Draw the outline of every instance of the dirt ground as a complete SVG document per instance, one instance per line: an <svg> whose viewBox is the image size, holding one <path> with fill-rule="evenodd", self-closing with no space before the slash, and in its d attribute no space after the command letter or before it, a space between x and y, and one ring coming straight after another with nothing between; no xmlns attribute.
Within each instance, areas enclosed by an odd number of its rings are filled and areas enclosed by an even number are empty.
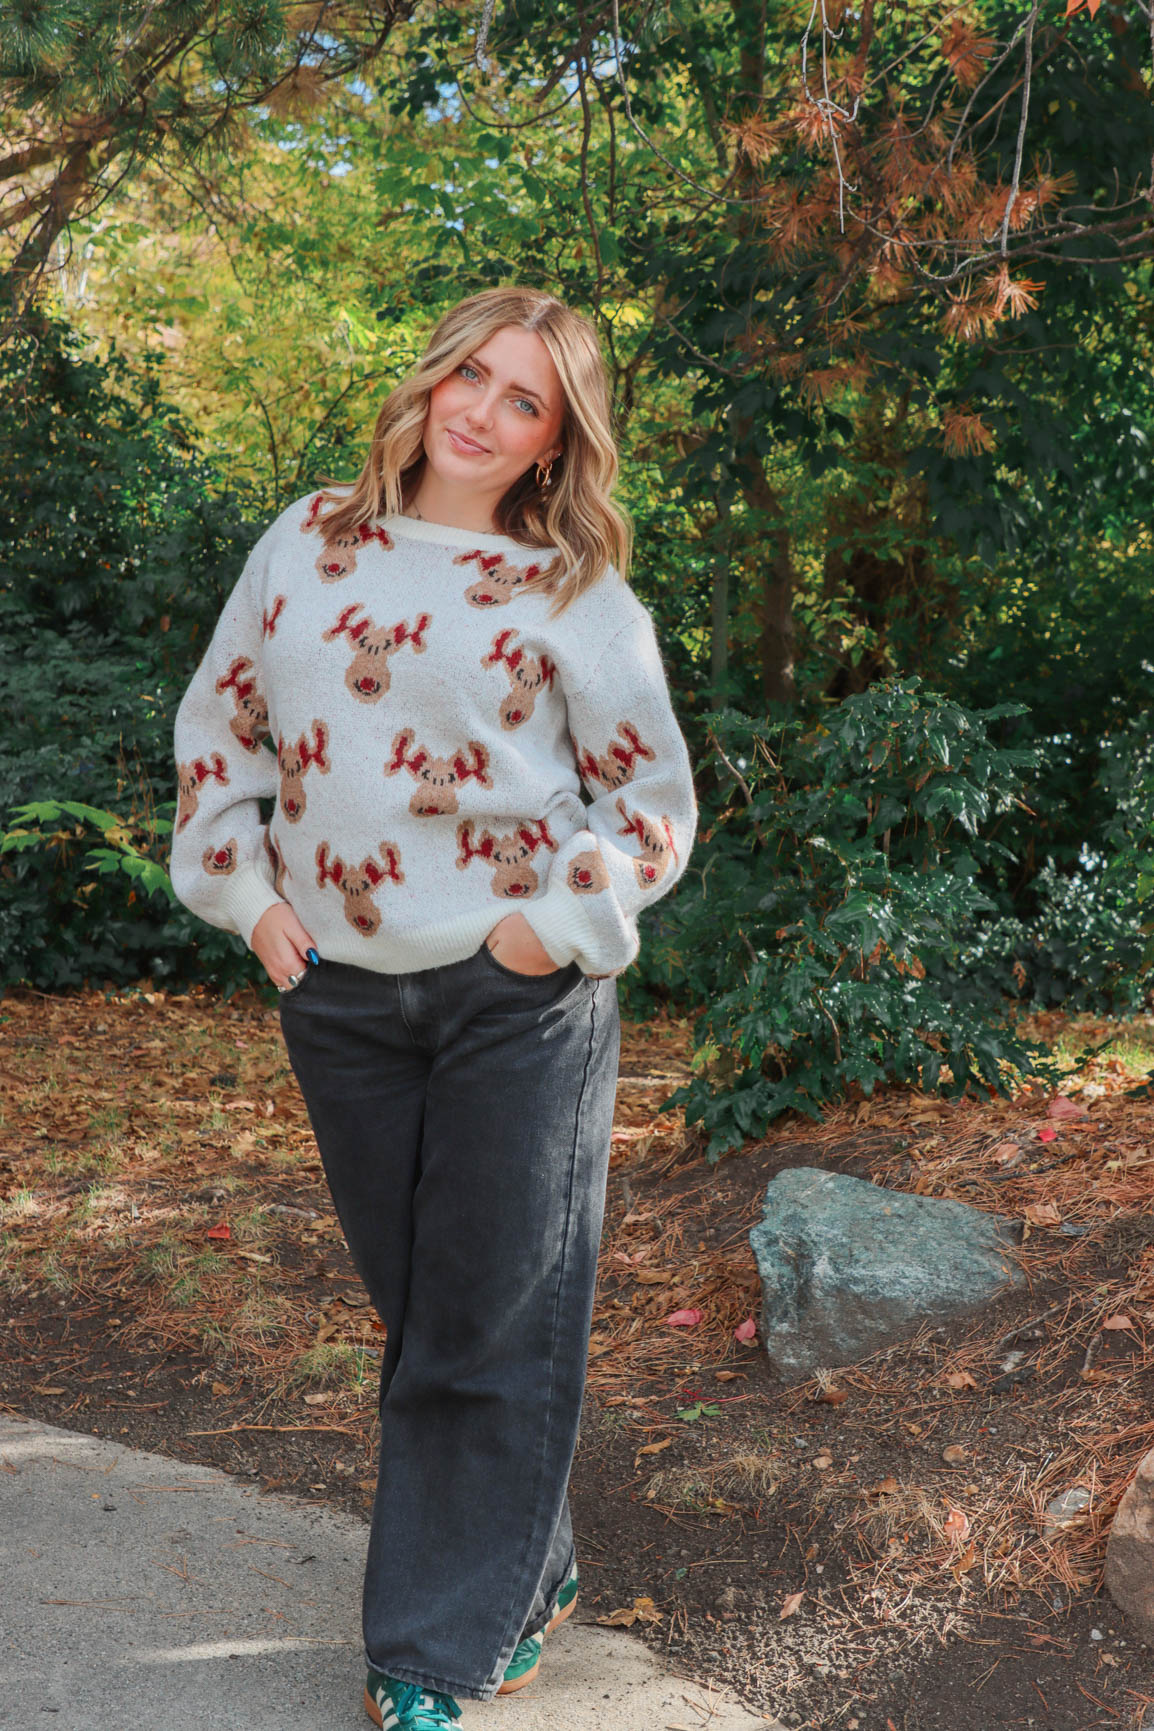
<svg viewBox="0 0 1154 1731"><path fill-rule="evenodd" d="M1150 1100L1134 1091L1151 1063L1151 1027L1050 1026L1085 1049L1063 1088L1065 1107L1036 1091L1009 1101L939 1102L906 1093L843 1107L818 1124L791 1123L711 1167L662 1101L687 1068L687 1029L659 1021L627 1030L584 1422L571 1485L585 1616L632 1625L688 1674L729 1684L752 1706L792 1725L854 1731L965 1731L1004 1725L1058 1731L1154 1725L1154 1662L1100 1590L1106 1533L1119 1497L1154 1437L1154 1142ZM0 1276L7 1296L0 1406L257 1478L264 1486L366 1512L372 1487L378 1327L348 1261L270 1007L257 999L9 993L0 1003ZM748 1237L769 1178L803 1164L998 1210L1021 1224L1028 1289L960 1323L926 1327L903 1346L788 1389L773 1379L759 1344L734 1335L759 1309L759 1289ZM1045 1534L1046 1505L1074 1486L1089 1492L1089 1504L1067 1527Z"/></svg>

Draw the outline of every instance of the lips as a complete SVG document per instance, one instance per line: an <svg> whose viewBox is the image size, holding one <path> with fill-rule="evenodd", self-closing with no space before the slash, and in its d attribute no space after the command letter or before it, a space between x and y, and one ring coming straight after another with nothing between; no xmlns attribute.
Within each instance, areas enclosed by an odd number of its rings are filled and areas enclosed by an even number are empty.
<svg viewBox="0 0 1154 1731"><path fill-rule="evenodd" d="M474 440L454 429L446 428L446 433L460 449L477 454L489 454L487 449Z"/></svg>

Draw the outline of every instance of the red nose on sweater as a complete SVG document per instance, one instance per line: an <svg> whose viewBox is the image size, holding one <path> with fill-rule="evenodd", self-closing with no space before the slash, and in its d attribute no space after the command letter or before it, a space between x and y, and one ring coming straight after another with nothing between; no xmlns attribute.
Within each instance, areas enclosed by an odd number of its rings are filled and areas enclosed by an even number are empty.
<svg viewBox="0 0 1154 1731"><path fill-rule="evenodd" d="M523 883L515 883L508 887L507 894L511 896L521 896L528 893L528 886Z"/></svg>

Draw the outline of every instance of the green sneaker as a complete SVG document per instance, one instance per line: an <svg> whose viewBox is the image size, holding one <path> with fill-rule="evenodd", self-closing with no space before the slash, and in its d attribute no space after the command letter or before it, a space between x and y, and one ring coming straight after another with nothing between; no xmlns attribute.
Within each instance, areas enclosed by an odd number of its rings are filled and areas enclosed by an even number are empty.
<svg viewBox="0 0 1154 1731"><path fill-rule="evenodd" d="M575 1563L572 1571L559 1591L557 1598L557 1608L551 1620L546 1626L546 1633L552 1632L571 1614L576 1605L578 1594L578 1573Z"/></svg>
<svg viewBox="0 0 1154 1731"><path fill-rule="evenodd" d="M545 1631L540 1631L518 1642L511 1661L497 1690L498 1695L509 1694L521 1688L533 1680L539 1669Z"/></svg>
<svg viewBox="0 0 1154 1731"><path fill-rule="evenodd" d="M578 1597L578 1575L576 1565L558 1593L554 1615L544 1629L518 1643L497 1694L506 1694L514 1692L533 1680L539 1671L544 1636L557 1628L573 1611Z"/></svg>
<svg viewBox="0 0 1154 1731"><path fill-rule="evenodd" d="M365 1706L370 1718L385 1731L452 1731L453 1722L461 1717L461 1709L449 1695L423 1689L418 1685L395 1680L380 1672L369 1668L365 1692Z"/></svg>

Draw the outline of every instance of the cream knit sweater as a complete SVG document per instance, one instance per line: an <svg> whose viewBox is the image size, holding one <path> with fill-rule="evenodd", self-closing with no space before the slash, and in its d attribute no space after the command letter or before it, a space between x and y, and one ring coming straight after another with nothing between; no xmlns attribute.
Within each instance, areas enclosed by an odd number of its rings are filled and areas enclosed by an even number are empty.
<svg viewBox="0 0 1154 1731"><path fill-rule="evenodd" d="M323 957L391 974L465 960L514 904L520 908L554 961L594 974L618 973L638 952L637 913L669 890L686 866L696 819L689 759L674 717L650 616L614 570L553 619L550 597L521 588L545 554L507 539L398 516L327 546L314 525L320 496L291 505L256 543L179 708L174 729L180 799L171 852L171 876L178 897L206 922L250 938L262 913L282 899L292 905ZM259 800L275 801L267 824Z"/></svg>

